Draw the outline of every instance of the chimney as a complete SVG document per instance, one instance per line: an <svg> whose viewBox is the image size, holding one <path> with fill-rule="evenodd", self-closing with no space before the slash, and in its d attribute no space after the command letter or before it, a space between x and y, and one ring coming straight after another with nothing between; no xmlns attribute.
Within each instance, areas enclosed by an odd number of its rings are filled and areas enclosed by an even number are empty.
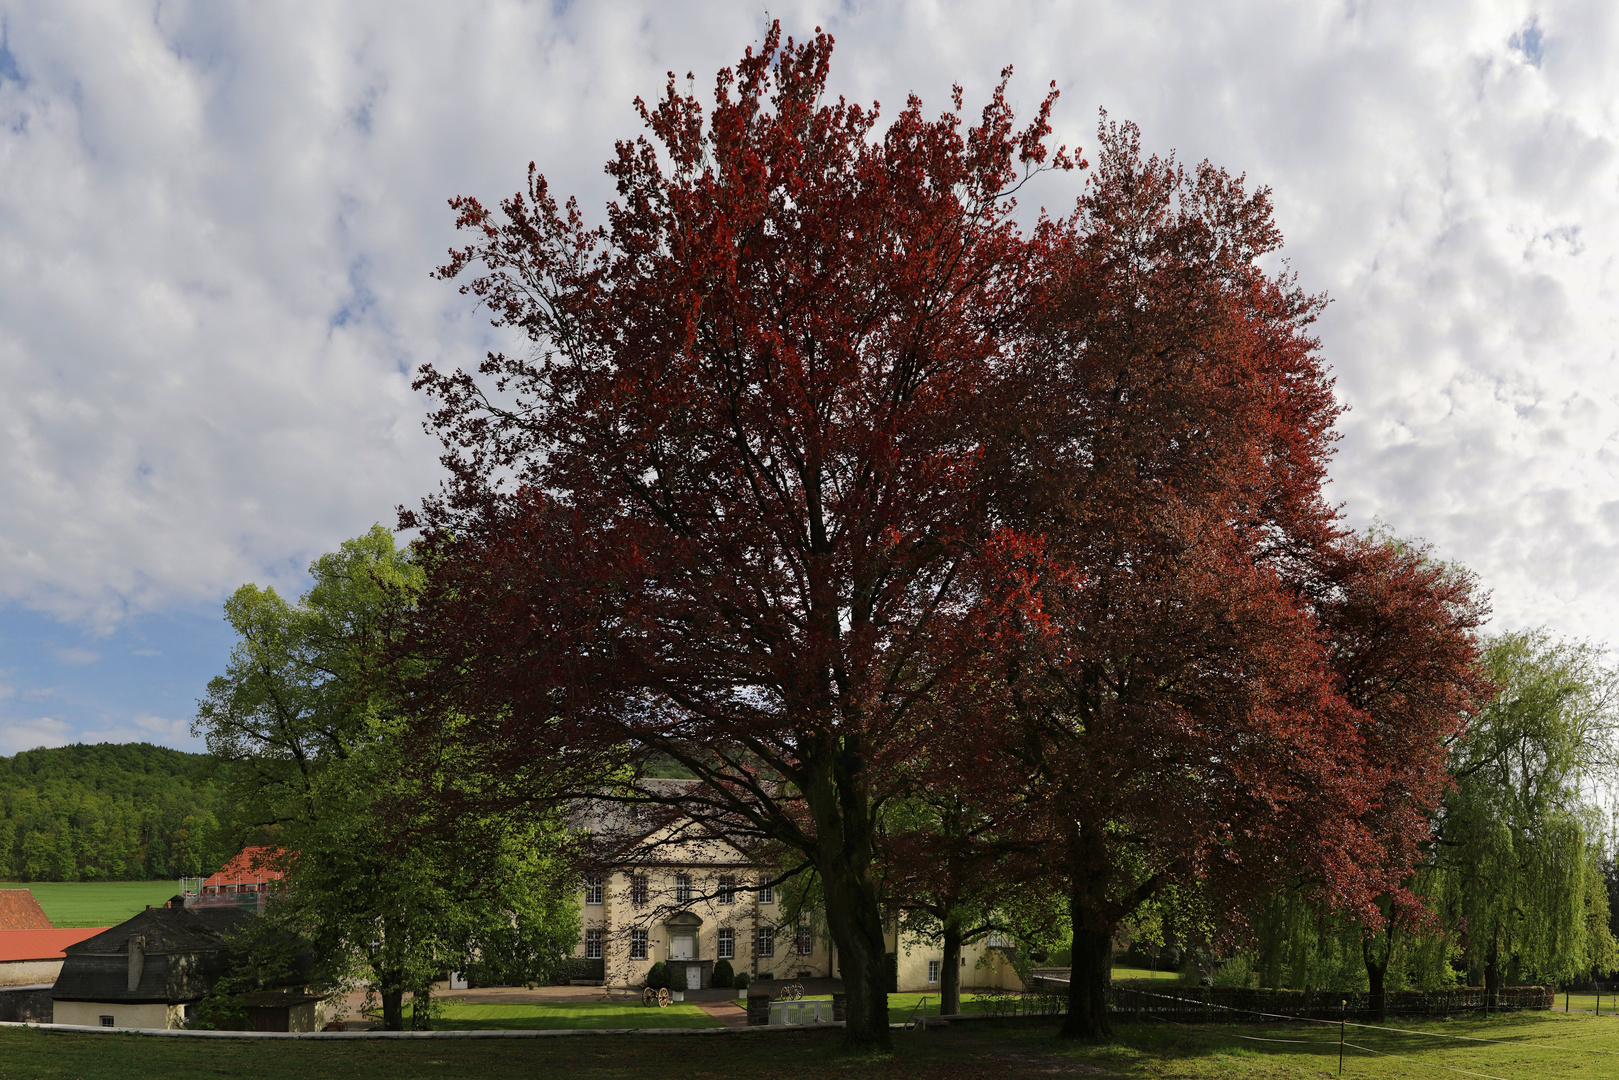
<svg viewBox="0 0 1619 1080"><path fill-rule="evenodd" d="M141 935L133 935L129 940L127 990L132 991L137 990L141 978L144 961L145 938Z"/></svg>

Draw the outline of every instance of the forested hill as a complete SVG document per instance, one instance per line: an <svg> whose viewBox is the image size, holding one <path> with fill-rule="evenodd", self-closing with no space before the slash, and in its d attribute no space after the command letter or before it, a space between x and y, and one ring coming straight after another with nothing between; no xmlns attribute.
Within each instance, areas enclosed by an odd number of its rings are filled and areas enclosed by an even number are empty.
<svg viewBox="0 0 1619 1080"><path fill-rule="evenodd" d="M0 760L0 881L142 880L173 878L211 872L224 860L217 816L223 812L209 757L143 743L82 745L28 751Z"/></svg>

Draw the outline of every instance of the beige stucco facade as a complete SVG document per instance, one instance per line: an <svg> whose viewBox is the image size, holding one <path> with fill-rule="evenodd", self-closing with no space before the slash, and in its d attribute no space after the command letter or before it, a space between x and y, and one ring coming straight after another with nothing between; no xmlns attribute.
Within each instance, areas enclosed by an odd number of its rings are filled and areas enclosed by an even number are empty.
<svg viewBox="0 0 1619 1080"><path fill-rule="evenodd" d="M63 960L28 960L0 963L0 987L21 986L55 983L63 964Z"/></svg>
<svg viewBox="0 0 1619 1080"><path fill-rule="evenodd" d="M112 1027L155 1029L178 1028L183 1026L183 1006L158 1003L133 1004L62 1001L54 1001L53 1023L103 1027L102 1017L110 1015L113 1019Z"/></svg>
<svg viewBox="0 0 1619 1080"><path fill-rule="evenodd" d="M940 991L944 949L938 941L891 931L889 948L897 953L897 991L923 993ZM1024 983L1002 949L988 944L989 938L962 946L960 986L964 989L995 988L1011 990L1023 990Z"/></svg>
<svg viewBox="0 0 1619 1080"><path fill-rule="evenodd" d="M705 986L714 963L723 958L754 979L826 976L831 972L827 936L808 913L796 913L778 892L761 899L757 885L769 875L750 865L742 853L722 840L672 842L669 837L649 837L646 850L657 852L658 860L587 879L581 892L582 926L576 956L589 957L599 943L606 986L628 987L642 986L649 969L660 960L702 970Z"/></svg>

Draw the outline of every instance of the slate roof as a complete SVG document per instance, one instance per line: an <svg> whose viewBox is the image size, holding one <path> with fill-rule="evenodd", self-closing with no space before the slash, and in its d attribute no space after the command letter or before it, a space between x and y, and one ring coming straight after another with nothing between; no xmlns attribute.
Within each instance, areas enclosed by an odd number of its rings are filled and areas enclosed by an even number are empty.
<svg viewBox="0 0 1619 1080"><path fill-rule="evenodd" d="M0 889L0 931L51 929L52 925L30 890L26 889Z"/></svg>
<svg viewBox="0 0 1619 1080"><path fill-rule="evenodd" d="M53 929L0 930L0 963L60 959L64 957L65 948L102 932L106 928L65 928Z"/></svg>
<svg viewBox="0 0 1619 1080"><path fill-rule="evenodd" d="M227 934L256 918L253 912L237 908L187 909L180 905L146 909L126 922L65 948L66 959L52 994L53 1000L138 1003L183 1003L203 998L229 965ZM143 956L135 989L128 988L131 942L141 938Z"/></svg>

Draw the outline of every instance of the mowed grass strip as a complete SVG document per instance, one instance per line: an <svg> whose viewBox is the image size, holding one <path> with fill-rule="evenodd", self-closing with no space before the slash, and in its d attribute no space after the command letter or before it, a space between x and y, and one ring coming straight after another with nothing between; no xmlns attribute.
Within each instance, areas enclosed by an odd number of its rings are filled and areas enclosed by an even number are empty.
<svg viewBox="0 0 1619 1080"><path fill-rule="evenodd" d="M148 906L161 906L179 892L178 881L140 881L136 882L56 882L0 883L0 888L18 888L31 890L54 927L60 928L113 926L128 919Z"/></svg>
<svg viewBox="0 0 1619 1080"><path fill-rule="evenodd" d="M980 1024L896 1034L893 1056L855 1059L841 1053L839 1031L758 1033L715 1036L607 1035L525 1040L278 1042L58 1034L34 1029L0 1028L0 1079L81 1077L158 1078L252 1075L256 1080L305 1080L319 1075L374 1080L515 1076L565 1076L572 1080L677 1075L684 1080L731 1080L740 1075L765 1075L774 1080L804 1080L833 1076L843 1080L976 1079L1021 1080L1058 1075L1111 1076L1143 1080L1276 1080L1337 1074L1337 1029L1300 1024L1222 1026L1121 1024L1111 1042L1079 1045L1057 1039L1051 1026ZM1383 1080L1433 1080L1452 1068L1515 1080L1584 1080L1619 1075L1619 1019L1540 1013L1500 1018L1398 1025L1424 1034L1350 1028L1350 1042L1403 1055L1403 1059L1348 1050L1344 1076ZM1508 1040L1484 1044L1433 1038L1440 1033Z"/></svg>
<svg viewBox="0 0 1619 1080"><path fill-rule="evenodd" d="M435 1027L444 1030L558 1030L632 1028L687 1028L724 1026L720 1021L710 1016L691 1002L676 1003L662 1009L636 1004L569 1002L536 1003L532 1004L500 1003L482 1004L449 1002L442 1006L442 1014L435 1018Z"/></svg>

